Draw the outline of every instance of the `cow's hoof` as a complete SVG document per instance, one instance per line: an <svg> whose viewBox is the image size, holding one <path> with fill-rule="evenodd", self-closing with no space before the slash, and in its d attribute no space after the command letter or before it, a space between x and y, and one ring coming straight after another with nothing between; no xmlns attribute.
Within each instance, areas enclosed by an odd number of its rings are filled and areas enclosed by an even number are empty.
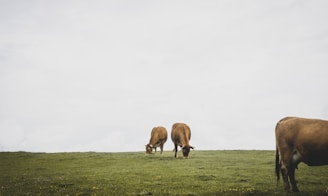
<svg viewBox="0 0 328 196"><path fill-rule="evenodd" d="M289 193L291 192L290 187L285 187L284 190Z"/></svg>

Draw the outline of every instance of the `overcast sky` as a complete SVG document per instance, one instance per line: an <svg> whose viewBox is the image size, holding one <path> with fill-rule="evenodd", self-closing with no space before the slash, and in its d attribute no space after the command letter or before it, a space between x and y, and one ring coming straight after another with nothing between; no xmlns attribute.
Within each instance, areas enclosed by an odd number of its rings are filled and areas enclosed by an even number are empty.
<svg viewBox="0 0 328 196"><path fill-rule="evenodd" d="M83 151L115 152L130 151L143 151L150 138L151 128L160 125L167 128L169 136L164 148L171 151L173 146L170 136L172 123L185 122L191 127L192 135L190 143L199 150L240 149L275 149L274 127L277 121L286 116L295 116L328 119L328 1L277 0L163 1L120 1L62 0L50 1L0 0L0 151L62 152Z"/></svg>

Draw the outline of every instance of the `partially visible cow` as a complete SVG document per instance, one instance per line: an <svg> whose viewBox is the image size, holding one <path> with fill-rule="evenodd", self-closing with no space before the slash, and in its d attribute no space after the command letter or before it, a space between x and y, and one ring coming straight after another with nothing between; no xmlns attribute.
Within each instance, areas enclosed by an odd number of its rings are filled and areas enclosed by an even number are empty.
<svg viewBox="0 0 328 196"><path fill-rule="evenodd" d="M174 157L177 158L178 145L179 146L182 148L183 156L184 158L188 158L189 152L190 152L190 148L193 149L194 149L194 147L189 145L189 141L191 137L191 132L189 126L183 123L176 123L172 125L171 138L174 144L174 150L175 154Z"/></svg>
<svg viewBox="0 0 328 196"><path fill-rule="evenodd" d="M328 165L328 121L316 119L310 119L294 117L288 117L282 119L277 123L275 131L276 137L276 169L277 181L280 177L279 173L281 172L284 183L284 189L289 192L290 188L289 179L291 184L293 192L299 192L295 179L295 169L301 161L310 166ZM281 159L279 158L279 154L281 155Z"/></svg>
<svg viewBox="0 0 328 196"><path fill-rule="evenodd" d="M158 147L160 147L161 151L161 155L163 152L163 148L165 141L166 143L167 137L167 132L166 128L165 128L161 126L157 126L159 127L154 127L151 132L151 137L149 142L146 146L146 154L151 154L154 148L156 153L157 146Z"/></svg>

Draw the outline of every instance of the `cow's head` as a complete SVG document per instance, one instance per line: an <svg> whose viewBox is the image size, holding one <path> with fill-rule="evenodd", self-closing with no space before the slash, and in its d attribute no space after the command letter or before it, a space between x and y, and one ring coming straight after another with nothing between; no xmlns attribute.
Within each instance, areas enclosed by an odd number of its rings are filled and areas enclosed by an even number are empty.
<svg viewBox="0 0 328 196"><path fill-rule="evenodd" d="M183 156L184 158L188 158L190 150L190 148L193 149L195 148L192 146L183 146L182 149Z"/></svg>
<svg viewBox="0 0 328 196"><path fill-rule="evenodd" d="M148 154L152 153L153 149L153 145L149 144L145 145L146 147L146 154Z"/></svg>

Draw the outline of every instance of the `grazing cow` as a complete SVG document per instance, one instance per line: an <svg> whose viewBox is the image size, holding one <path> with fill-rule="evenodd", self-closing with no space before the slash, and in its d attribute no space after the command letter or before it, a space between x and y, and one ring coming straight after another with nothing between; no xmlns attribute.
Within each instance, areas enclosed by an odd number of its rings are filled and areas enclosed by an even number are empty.
<svg viewBox="0 0 328 196"><path fill-rule="evenodd" d="M146 154L151 154L154 148L156 153L156 147L160 147L161 151L161 155L163 152L163 148L165 141L166 143L167 137L167 132L166 128L159 126L158 127L154 127L151 132L151 137L149 142L146 146Z"/></svg>
<svg viewBox="0 0 328 196"><path fill-rule="evenodd" d="M194 147L189 145L189 141L191 137L191 132L189 126L183 123L176 123L172 126L171 137L171 138L174 144L174 150L175 154L174 157L177 158L177 154L178 148L179 145L182 149L183 155L184 158L188 158L189 152L190 152L190 148L193 149L194 149Z"/></svg>
<svg viewBox="0 0 328 196"><path fill-rule="evenodd" d="M277 182L280 178L279 173L281 172L283 178L285 190L289 192L290 188L289 179L292 186L292 192L299 192L295 179L295 170L300 162L303 162L309 166L313 166L328 165L328 121L316 119L311 119L292 117L282 118L277 124L275 132L276 136L276 168ZM279 159L279 154L280 152L281 159Z"/></svg>

